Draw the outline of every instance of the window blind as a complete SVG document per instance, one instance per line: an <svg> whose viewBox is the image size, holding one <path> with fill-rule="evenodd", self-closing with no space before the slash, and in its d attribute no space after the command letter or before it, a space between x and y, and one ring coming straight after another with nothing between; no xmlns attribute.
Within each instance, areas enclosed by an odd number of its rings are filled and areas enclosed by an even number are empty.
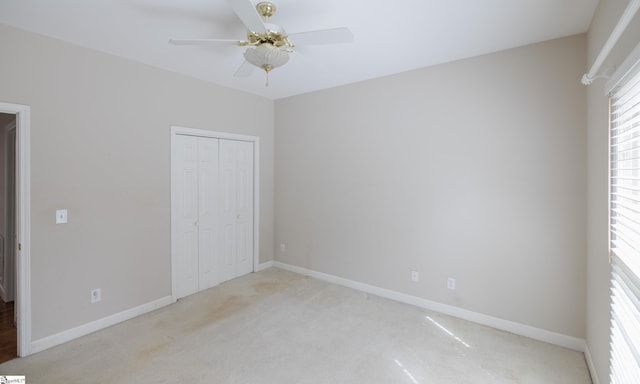
<svg viewBox="0 0 640 384"><path fill-rule="evenodd" d="M640 70L628 80L612 94L610 101L610 224L610 245L612 270L611 279L611 349L610 372L611 384L640 384Z"/></svg>

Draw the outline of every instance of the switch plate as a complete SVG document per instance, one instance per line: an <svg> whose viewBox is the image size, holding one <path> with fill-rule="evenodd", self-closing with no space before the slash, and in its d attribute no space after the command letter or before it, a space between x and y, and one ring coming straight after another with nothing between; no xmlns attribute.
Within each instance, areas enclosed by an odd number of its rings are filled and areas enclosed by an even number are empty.
<svg viewBox="0 0 640 384"><path fill-rule="evenodd" d="M456 286L456 280L453 278L448 278L447 281L447 288L451 290L455 290Z"/></svg>
<svg viewBox="0 0 640 384"><path fill-rule="evenodd" d="M62 209L60 210L56 210L56 224L63 224L67 223L67 211L66 209Z"/></svg>
<svg viewBox="0 0 640 384"><path fill-rule="evenodd" d="M414 282L419 282L419 272L417 271L413 271L412 269L411 274L411 280Z"/></svg>

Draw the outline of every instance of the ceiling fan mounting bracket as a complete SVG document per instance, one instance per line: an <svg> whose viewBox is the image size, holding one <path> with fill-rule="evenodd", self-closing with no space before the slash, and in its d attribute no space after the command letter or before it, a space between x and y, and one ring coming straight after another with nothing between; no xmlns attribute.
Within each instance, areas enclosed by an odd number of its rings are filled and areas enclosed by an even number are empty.
<svg viewBox="0 0 640 384"><path fill-rule="evenodd" d="M256 8L260 14L261 15L262 15L267 23L269 22L269 18L276 12L276 7L273 3L269 2L261 2L256 5Z"/></svg>

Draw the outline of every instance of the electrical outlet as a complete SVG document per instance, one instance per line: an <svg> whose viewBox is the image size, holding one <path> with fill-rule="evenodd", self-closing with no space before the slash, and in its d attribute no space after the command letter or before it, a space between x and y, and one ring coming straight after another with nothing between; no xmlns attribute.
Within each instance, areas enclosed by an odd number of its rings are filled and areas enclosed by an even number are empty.
<svg viewBox="0 0 640 384"><path fill-rule="evenodd" d="M419 282L419 272L417 271L413 271L412 269L411 274L411 281L415 282Z"/></svg>
<svg viewBox="0 0 640 384"><path fill-rule="evenodd" d="M448 278L447 281L447 288L451 290L455 290L456 288L456 280L453 278Z"/></svg>
<svg viewBox="0 0 640 384"><path fill-rule="evenodd" d="M281 243L280 246L280 250L282 253L286 252L286 247L285 243Z"/></svg>
<svg viewBox="0 0 640 384"><path fill-rule="evenodd" d="M101 289L98 288L91 291L91 302L92 304L101 301Z"/></svg>

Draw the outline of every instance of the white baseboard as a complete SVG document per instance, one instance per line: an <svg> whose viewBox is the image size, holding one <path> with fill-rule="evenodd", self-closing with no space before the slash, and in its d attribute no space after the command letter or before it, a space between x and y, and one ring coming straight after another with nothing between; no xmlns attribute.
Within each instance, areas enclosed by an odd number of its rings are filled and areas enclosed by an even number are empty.
<svg viewBox="0 0 640 384"><path fill-rule="evenodd" d="M262 271L266 269L270 268L274 266L274 260L259 264L256 272Z"/></svg>
<svg viewBox="0 0 640 384"><path fill-rule="evenodd" d="M585 348L584 352L586 361L588 366L592 381L593 384L600 384L599 377L596 370L595 365L592 358L588 345L585 345Z"/></svg>
<svg viewBox="0 0 640 384"><path fill-rule="evenodd" d="M519 335L578 351L585 352L586 344L584 340L577 338L494 317L410 295L378 287L355 281L275 261L273 266L286 270L309 276L321 280L351 288L375 295L448 315Z"/></svg>
<svg viewBox="0 0 640 384"><path fill-rule="evenodd" d="M147 313L174 303L175 298L168 296L115 314L53 335L42 338L31 343L31 353L36 353L103 329Z"/></svg>

